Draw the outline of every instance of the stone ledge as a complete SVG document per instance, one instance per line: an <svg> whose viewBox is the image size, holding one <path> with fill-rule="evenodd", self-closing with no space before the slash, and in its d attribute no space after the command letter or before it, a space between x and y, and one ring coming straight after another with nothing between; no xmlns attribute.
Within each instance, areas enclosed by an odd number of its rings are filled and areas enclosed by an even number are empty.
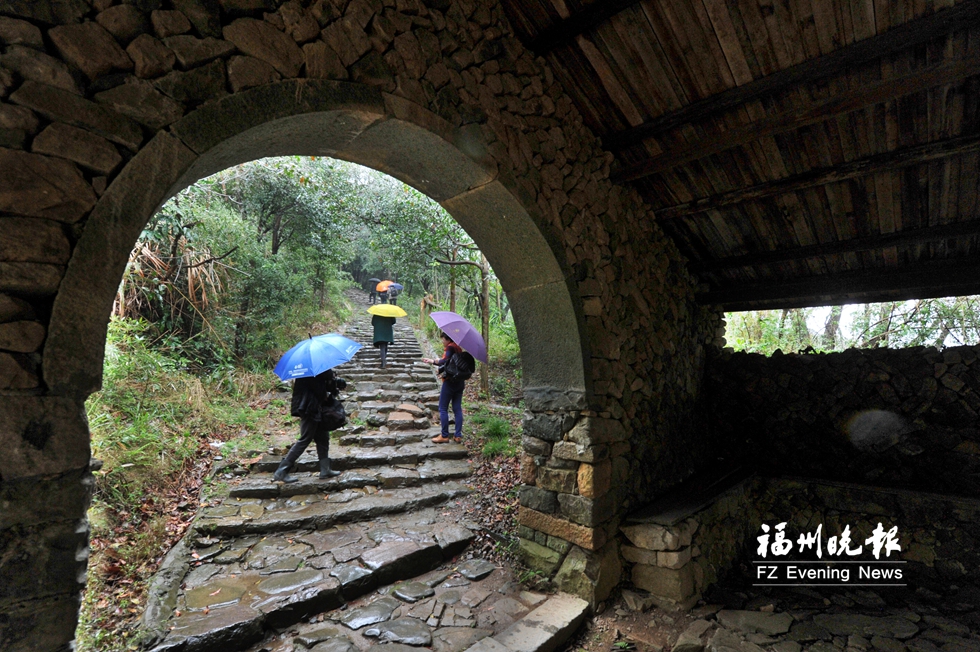
<svg viewBox="0 0 980 652"><path fill-rule="evenodd" d="M725 496L742 492L752 476L746 469L739 467L720 474L716 471L708 471L692 476L675 487L667 493L640 510L628 516L626 520L627 525L642 524L653 524L672 527Z"/></svg>
<svg viewBox="0 0 980 652"><path fill-rule="evenodd" d="M559 594L550 598L541 606L489 641L485 639L476 645L468 648L468 652L509 650L524 652L550 652L559 648L581 624L589 610L589 603L579 598L564 594Z"/></svg>
<svg viewBox="0 0 980 652"><path fill-rule="evenodd" d="M597 551L604 545L607 539L606 532L601 528L588 528L523 507L519 507L517 517L518 523L538 531L563 539L588 550Z"/></svg>

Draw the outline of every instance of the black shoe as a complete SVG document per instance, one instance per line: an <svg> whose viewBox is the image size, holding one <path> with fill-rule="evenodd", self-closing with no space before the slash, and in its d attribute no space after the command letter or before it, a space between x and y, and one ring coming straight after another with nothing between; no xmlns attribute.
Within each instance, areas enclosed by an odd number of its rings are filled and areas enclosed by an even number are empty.
<svg viewBox="0 0 980 652"><path fill-rule="evenodd" d="M323 480L338 476L342 473L340 471L332 470L330 467L330 459L324 459L319 461L320 468L319 479Z"/></svg>
<svg viewBox="0 0 980 652"><path fill-rule="evenodd" d="M298 478L292 477L288 475L289 469L291 465L283 461L274 473L273 478L276 481L286 483L293 483L298 481Z"/></svg>

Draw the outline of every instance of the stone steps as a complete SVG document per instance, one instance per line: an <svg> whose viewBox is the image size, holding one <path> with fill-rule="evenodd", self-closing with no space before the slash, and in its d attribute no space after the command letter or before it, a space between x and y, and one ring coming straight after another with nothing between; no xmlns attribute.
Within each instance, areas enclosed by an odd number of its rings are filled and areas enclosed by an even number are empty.
<svg viewBox="0 0 980 652"><path fill-rule="evenodd" d="M318 531L298 530L264 536L258 535L229 539L197 538L183 550L191 568L184 578L184 590L174 601L174 616L158 634L166 635L153 651L198 652L214 650L241 650L264 637L267 630L287 627L317 613L332 610L385 584L412 577L437 567L460 553L474 539L471 530L451 523L425 527L393 523L394 527L340 526ZM432 523L434 513L422 519Z"/></svg>
<svg viewBox="0 0 980 652"><path fill-rule="evenodd" d="M325 529L339 524L372 519L385 515L405 512L435 505L467 494L470 490L464 485L454 482L442 483L373 492L366 489L347 489L324 497L317 494L304 495L302 502L289 497L277 499L228 499L220 510L206 508L194 525L195 531L202 535L226 537L304 529Z"/></svg>
<svg viewBox="0 0 980 652"><path fill-rule="evenodd" d="M332 492L369 487L392 489L404 487L416 487L431 483L468 478L472 473L472 468L468 461L461 459L430 458L420 465L414 463L383 467L374 471L363 468L349 470L336 477L324 480L319 479L318 469L313 469L310 476L293 471L298 481L294 483L282 483L274 481L271 473L253 473L231 489L229 495L233 498L280 498Z"/></svg>
<svg viewBox="0 0 980 652"><path fill-rule="evenodd" d="M510 572L479 560L459 561L479 526L447 519L446 504L472 491L461 482L473 472L465 446L430 442L440 431L430 425L430 410L436 408L440 387L430 366L420 362L422 353L408 323L396 322L396 344L389 348L387 368L382 368L363 309L345 334L365 345L354 359L336 370L350 383L344 397L348 410L377 428L350 425L332 437L331 464L341 475L322 481L314 446L301 456L292 472L299 481L287 484L272 481L281 456L264 455L222 495L201 510L184 539L167 556L149 591L144 626L152 652L263 651L270 652L357 652L385 642L393 652L422 644L446 652L553 650L568 638L588 607L581 599L525 593Z"/></svg>
<svg viewBox="0 0 980 652"><path fill-rule="evenodd" d="M383 465L415 464L421 461L432 459L461 459L466 457L468 451L462 446L454 443L438 444L431 442L429 438L440 434L438 429L407 433L405 438L397 437L394 432L375 435L351 436L360 438L374 437L377 444L390 439L383 439L385 435L394 440L394 445L361 447L332 444L330 456L332 467L338 470L357 469ZM265 455L252 466L252 471L260 473L270 473L275 471L283 457L276 455ZM314 471L319 469L316 451L307 450L297 461L293 471ZM414 441L404 441L411 436Z"/></svg>

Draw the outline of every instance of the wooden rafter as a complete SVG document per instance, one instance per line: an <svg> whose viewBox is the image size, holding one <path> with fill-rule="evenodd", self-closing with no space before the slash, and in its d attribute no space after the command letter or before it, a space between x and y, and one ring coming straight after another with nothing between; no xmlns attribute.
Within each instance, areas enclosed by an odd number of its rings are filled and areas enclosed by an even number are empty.
<svg viewBox="0 0 980 652"><path fill-rule="evenodd" d="M876 250L892 247L904 247L965 237L980 236L980 220L975 220L860 238L824 244L730 257L693 265L694 272L709 273L729 269L743 268L761 264L766 264L846 253Z"/></svg>
<svg viewBox="0 0 980 652"><path fill-rule="evenodd" d="M816 277L782 282L717 289L697 294L697 300L704 305L717 305L730 311L811 306L864 302L869 296L876 300L887 294L889 300L895 300L976 294L980 292L980 261L932 264L909 269L876 269L828 277Z"/></svg>
<svg viewBox="0 0 980 652"><path fill-rule="evenodd" d="M970 77L980 75L980 57L937 64L911 74L870 84L807 107L770 116L720 133L713 137L668 149L661 154L617 171L614 177L616 181L628 181L663 172L672 168L734 148L745 146L757 140L816 124L846 113L942 85L953 84Z"/></svg>
<svg viewBox="0 0 980 652"><path fill-rule="evenodd" d="M637 4L640 0L599 0L584 10L552 25L533 38L526 46L537 55L543 56L558 47L572 40L577 36L590 30L621 11Z"/></svg>
<svg viewBox="0 0 980 652"><path fill-rule="evenodd" d="M819 57L805 61L767 76L711 96L627 130L603 136L604 147L614 150L629 146L646 138L653 137L680 126L693 123L758 98L778 92L790 87L809 83L832 76L882 57L914 47L950 33L980 24L980 0L965 0L957 5L902 24L876 36L862 40ZM571 21L573 17L542 32L542 36L549 31Z"/></svg>
<svg viewBox="0 0 980 652"><path fill-rule="evenodd" d="M980 134L957 137L870 156L834 166L816 169L782 179L753 186L660 209L654 212L658 220L671 219L721 209L745 202L793 192L868 175L902 168L980 150Z"/></svg>

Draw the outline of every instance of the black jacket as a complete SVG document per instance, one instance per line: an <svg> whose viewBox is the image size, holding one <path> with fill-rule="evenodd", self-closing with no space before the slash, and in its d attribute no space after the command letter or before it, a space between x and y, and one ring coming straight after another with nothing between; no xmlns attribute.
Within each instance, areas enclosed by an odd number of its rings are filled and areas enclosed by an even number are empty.
<svg viewBox="0 0 980 652"><path fill-rule="evenodd" d="M328 370L315 377L309 377L299 378L294 381L293 392L291 403L291 415L295 417L311 418L319 422L321 408L330 395L336 396L340 390L346 388L346 380L335 376L333 370Z"/></svg>

